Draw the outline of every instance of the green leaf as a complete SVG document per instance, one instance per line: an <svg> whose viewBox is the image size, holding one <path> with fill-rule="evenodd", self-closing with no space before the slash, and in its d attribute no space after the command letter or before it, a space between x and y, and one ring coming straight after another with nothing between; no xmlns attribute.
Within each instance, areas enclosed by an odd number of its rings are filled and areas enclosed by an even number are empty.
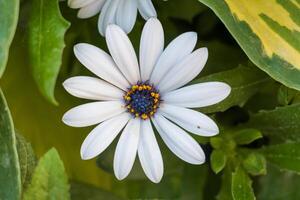
<svg viewBox="0 0 300 200"><path fill-rule="evenodd" d="M63 163L60 158L58 153L55 149L51 149L40 159L36 168L33 175L32 180L30 184L24 194L23 197L24 200L48 200L63 199L65 200L70 199L68 182Z"/></svg>
<svg viewBox="0 0 300 200"><path fill-rule="evenodd" d="M257 199L262 200L295 200L300 199L300 177L299 175L295 173L282 171L277 168L277 167L270 165L268 165L268 172L266 176L264 176L260 177L259 182L256 184L257 188Z"/></svg>
<svg viewBox="0 0 300 200"><path fill-rule="evenodd" d="M21 178L23 189L27 187L30 182L30 181L36 165L36 158L30 143L28 143L22 135L18 134L16 134L17 144L17 150L19 159L21 174Z"/></svg>
<svg viewBox="0 0 300 200"><path fill-rule="evenodd" d="M49 1L45 0L32 0L32 7L30 13L30 20L28 28L29 40L29 55L32 72L34 78L39 89L46 99L47 98L51 103L57 104L54 96L54 92L56 81L62 62L62 57L64 46L65 48L64 37L65 33L69 26L69 23L65 20L63 18L60 13L59 4L59 0L53 0Z"/></svg>
<svg viewBox="0 0 300 200"><path fill-rule="evenodd" d="M71 199L74 200L98 200L102 199L113 200L120 200L122 199L118 197L113 194L103 190L87 184L76 182L72 182L71 185Z"/></svg>
<svg viewBox="0 0 300 200"><path fill-rule="evenodd" d="M265 156L268 162L275 164L282 169L290 170L293 171L300 172L300 143L287 143L285 144L281 144L268 146L262 149L261 151Z"/></svg>
<svg viewBox="0 0 300 200"><path fill-rule="evenodd" d="M268 136L272 142L279 142L281 143L286 141L295 142L299 142L300 140L299 134L300 128L300 104L296 104L282 107L269 111L262 111L258 113L251 116L250 121L245 126L253 128L260 130L264 135Z"/></svg>
<svg viewBox="0 0 300 200"><path fill-rule="evenodd" d="M224 168L226 164L227 157L224 151L220 150L214 150L212 153L210 158L212 170L217 174L224 169Z"/></svg>
<svg viewBox="0 0 300 200"><path fill-rule="evenodd" d="M9 53L9 49L14 36L16 30L19 13L19 0L0 0L0 6L1 10L0 15L0 22L1 26L0 33L0 50L1 48L0 55L0 77L1 77L5 69L7 62Z"/></svg>
<svg viewBox="0 0 300 200"><path fill-rule="evenodd" d="M210 7L223 22L228 29L251 60L255 64L274 78L287 86L300 90L300 36L300 18L299 14L300 8L298 2L287 0L270 0L262 2L258 0L242 0L238 1L234 0L198 0Z"/></svg>
<svg viewBox="0 0 300 200"><path fill-rule="evenodd" d="M248 155L243 162L243 166L246 171L250 174L254 176L261 175L265 175L267 171L266 170L266 160L264 156L258 153L252 153Z"/></svg>
<svg viewBox="0 0 300 200"><path fill-rule="evenodd" d="M224 82L230 85L232 89L230 95L226 99L219 103L215 105L200 109L200 111L207 113L211 113L220 111L224 111L233 106L242 106L246 103L249 98L259 91L260 87L265 84L269 79L263 72L252 67L241 66L234 69L222 72L217 73L198 79L192 83L195 83L213 81L217 81Z"/></svg>
<svg viewBox="0 0 300 200"><path fill-rule="evenodd" d="M235 132L234 137L235 142L238 144L243 145L252 143L254 141L263 137L260 131L259 131L255 129L242 129L242 130Z"/></svg>
<svg viewBox="0 0 300 200"><path fill-rule="evenodd" d="M232 195L234 200L255 200L255 196L251 184L252 186L252 182L250 178L242 168L238 167L234 173L232 175Z"/></svg>
<svg viewBox="0 0 300 200"><path fill-rule="evenodd" d="M16 146L16 142L13 123L10 114L5 98L1 90L0 91L0 199L7 200L5 199L14 200L19 200L21 192L21 184L20 169L17 152Z"/></svg>

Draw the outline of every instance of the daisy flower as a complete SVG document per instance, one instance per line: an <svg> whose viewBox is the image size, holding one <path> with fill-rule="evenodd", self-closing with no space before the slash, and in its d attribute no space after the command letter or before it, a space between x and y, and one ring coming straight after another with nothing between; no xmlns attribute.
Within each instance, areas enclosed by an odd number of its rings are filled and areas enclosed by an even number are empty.
<svg viewBox="0 0 300 200"><path fill-rule="evenodd" d="M98 22L98 28L101 35L105 35L105 30L109 24L116 24L122 28L127 34L132 30L136 20L137 16L137 11L139 11L142 17L146 20L152 17L156 17L157 14L151 0L68 0L68 6L75 9L79 9L78 16L80 18L87 18L91 17L95 15L101 11L101 13Z"/></svg>
<svg viewBox="0 0 300 200"><path fill-rule="evenodd" d="M113 167L115 175L119 180L124 179L130 172L137 156L146 175L150 180L156 183L160 182L164 170L162 157L153 128L152 123L165 143L172 152L181 159L192 164L201 164L205 162L205 155L200 146L187 132L202 136L213 136L219 133L218 126L208 116L191 109L213 105L223 100L229 95L231 88L227 84L220 82L212 82L200 83L183 87L200 73L208 59L208 52L206 48L201 48L193 51L197 40L197 35L193 32L184 33L175 39L164 49L164 35L161 23L155 18L150 18L143 29L140 45L139 63L133 47L126 33L118 25L109 25L106 32L106 41L111 56L93 45L81 43L74 47L75 55L82 64L101 79L84 76L73 77L65 81L63 85L68 92L76 97L93 100L94 102L81 105L70 110L63 116L63 123L75 127L84 127L98 124L85 139L81 147L81 156L84 160L94 158L104 151L122 131L115 150Z"/></svg>

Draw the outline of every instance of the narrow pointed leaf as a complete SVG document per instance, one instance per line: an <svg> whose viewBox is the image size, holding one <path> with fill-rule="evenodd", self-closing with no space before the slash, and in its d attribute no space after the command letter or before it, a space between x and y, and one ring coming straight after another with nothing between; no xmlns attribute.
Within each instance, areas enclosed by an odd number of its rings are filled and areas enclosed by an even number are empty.
<svg viewBox="0 0 300 200"><path fill-rule="evenodd" d="M56 101L54 96L54 92L56 81L60 68L62 61L62 55L64 47L65 47L64 38L65 33L69 26L69 23L61 17L59 6L59 0L53 0L49 1L47 0L33 0L32 3L28 33L29 35L29 52L30 64L32 69L32 73L38 87L40 91L44 96L48 100L56 105Z"/></svg>

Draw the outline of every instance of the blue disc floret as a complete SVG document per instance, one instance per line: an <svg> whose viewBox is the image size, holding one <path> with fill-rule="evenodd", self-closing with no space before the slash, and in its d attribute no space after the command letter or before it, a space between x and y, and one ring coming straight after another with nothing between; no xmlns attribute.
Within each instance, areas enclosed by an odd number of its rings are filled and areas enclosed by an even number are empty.
<svg viewBox="0 0 300 200"><path fill-rule="evenodd" d="M160 101L160 96L157 90L152 85L145 83L136 83L138 84L132 86L124 96L124 100L125 100L128 111L134 115L135 117L139 117L145 120L148 119L155 114L159 105Z"/></svg>

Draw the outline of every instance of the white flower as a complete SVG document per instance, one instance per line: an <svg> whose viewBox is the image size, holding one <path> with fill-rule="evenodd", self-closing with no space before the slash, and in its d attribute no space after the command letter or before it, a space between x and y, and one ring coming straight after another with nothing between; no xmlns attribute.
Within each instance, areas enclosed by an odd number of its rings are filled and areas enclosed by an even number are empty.
<svg viewBox="0 0 300 200"><path fill-rule="evenodd" d="M125 178L130 172L137 154L144 171L151 181L157 183L161 180L163 173L163 159L151 124L151 120L163 140L172 152L184 161L193 164L201 164L205 162L205 155L200 146L185 130L194 134L204 136L213 136L219 133L217 125L207 116L190 108L204 107L218 103L229 95L231 88L226 83L214 82L200 83L183 87L200 73L208 59L208 52L206 48L201 48L193 51L197 40L197 35L193 32L184 33L175 39L164 49L164 35L161 23L156 18L152 18L147 21L142 33L140 47L139 64L132 44L124 31L116 25L109 25L106 32L106 40L111 56L95 46L87 44L77 44L74 48L75 55L82 64L102 79L82 76L70 78L63 83L65 89L74 96L96 101L73 108L63 116L63 122L74 127L84 127L99 124L87 137L81 147L81 159L90 159L96 157L108 147L122 130L116 149L114 159L114 170L116 177L120 180Z"/></svg>
<svg viewBox="0 0 300 200"><path fill-rule="evenodd" d="M156 17L157 14L151 0L68 0L68 5L72 8L79 9L78 16L80 18L87 18L91 17L95 15L101 11L98 23L98 27L99 31L102 35L105 35L105 30L109 24L116 24L122 28L126 33L130 32L134 26L137 16L138 9L142 17L146 20L152 17Z"/></svg>

